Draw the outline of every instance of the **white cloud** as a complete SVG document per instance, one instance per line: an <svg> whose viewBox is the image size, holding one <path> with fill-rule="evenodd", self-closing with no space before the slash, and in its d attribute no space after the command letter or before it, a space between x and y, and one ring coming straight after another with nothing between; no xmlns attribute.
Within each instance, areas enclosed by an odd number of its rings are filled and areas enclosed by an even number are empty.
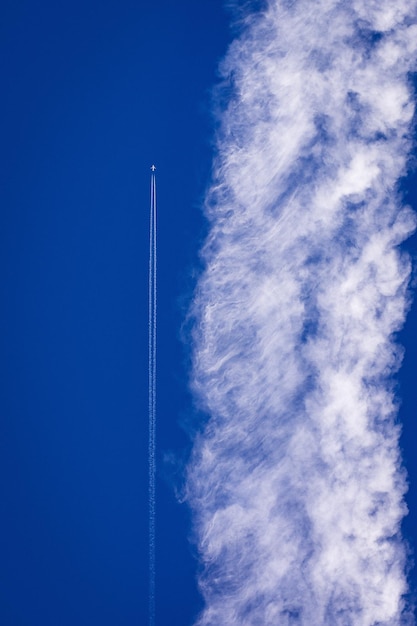
<svg viewBox="0 0 417 626"><path fill-rule="evenodd" d="M210 418L203 432L196 439L185 492L194 514L196 536L202 565L200 585L206 603L198 626L242 626L302 624L306 626L395 625L411 623L402 595L406 592L405 551L400 535L406 483L399 453L396 409L388 378L400 365L401 353L392 336L403 324L407 307L408 259L396 248L414 228L414 216L401 204L395 187L406 166L413 105L408 76L416 61L415 1L361 0L270 0L263 16L247 16L245 30L232 45L221 67L226 83L234 85L228 107L223 111L212 187L205 206L212 227L203 253L206 265L195 296L193 389Z"/></svg>

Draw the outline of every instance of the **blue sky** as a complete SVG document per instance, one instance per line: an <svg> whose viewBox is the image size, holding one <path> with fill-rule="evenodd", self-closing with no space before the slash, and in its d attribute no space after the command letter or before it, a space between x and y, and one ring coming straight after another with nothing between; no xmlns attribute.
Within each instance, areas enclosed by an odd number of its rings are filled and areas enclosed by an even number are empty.
<svg viewBox="0 0 417 626"><path fill-rule="evenodd" d="M204 226L199 207L210 172L212 131L210 113L210 90L216 78L216 67L230 34L220 2L48 2L18 2L3 2L0 39L2 51L2 140L1 193L2 325L1 512L0 621L7 625L140 624L147 620L147 284L150 164L158 166L159 232L159 369L158 454L184 450L189 442L178 422L191 410L186 381L186 352L179 339ZM190 623L198 605L194 560L187 542L188 514L174 499L174 470L160 467L158 489L158 623Z"/></svg>
<svg viewBox="0 0 417 626"><path fill-rule="evenodd" d="M222 0L141 2L113 1L34 2L4 1L0 29L3 97L0 127L2 140L0 235L2 305L0 459L1 508L0 521L0 621L9 626L113 624L144 624L147 619L147 364L147 291L150 164L157 164L158 210L158 281L157 556L157 624L192 624L203 604L197 590L196 547L190 544L190 514L175 498L191 443L182 425L197 417L189 389L190 345L180 340L200 264L198 253L208 229L201 210L212 167L215 122L212 117L212 89L218 79L217 66L233 36ZM399 338L406 350L396 389L403 432L400 442L409 476L409 514L402 525L413 550L416 543L417 497L417 464L415 454L416 346L414 305ZM401 183L410 203L416 206L416 178L412 173ZM417 246L414 236L403 245L416 256ZM411 575L411 590L416 591L415 573Z"/></svg>

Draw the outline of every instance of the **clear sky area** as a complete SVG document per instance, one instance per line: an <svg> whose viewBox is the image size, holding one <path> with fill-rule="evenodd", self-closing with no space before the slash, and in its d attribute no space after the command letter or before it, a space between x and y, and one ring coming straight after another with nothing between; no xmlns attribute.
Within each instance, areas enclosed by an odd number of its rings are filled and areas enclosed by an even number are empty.
<svg viewBox="0 0 417 626"><path fill-rule="evenodd" d="M148 251L151 165L156 164L158 219L158 320L156 468L156 626L193 626L204 605L198 580L216 623L205 612L200 626L307 623L300 607L280 607L282 620L267 617L267 583L249 600L237 599L237 589L252 589L247 581L234 575L255 565L235 556L250 546L264 572L277 565L266 560L250 528L236 547L233 542L248 522L243 511L257 511L248 494L266 484L262 479L240 497L241 458L251 477L280 465L275 455L288 448L298 460L295 438L268 430L271 411L263 403L270 374L249 357L236 373L232 350L244 354L254 332L245 317L274 319L280 328L282 318L262 289L256 299L263 310L247 307L222 276L239 276L238 282L251 292L246 276L268 266L268 280L296 272L297 256L273 229L279 223L290 238L295 228L275 206L296 206L298 185L310 185L323 149L333 156L329 114L314 115L318 135L305 140L315 158L296 153L297 169L289 170L283 183L275 182L268 130L255 159L239 160L249 144L251 122L243 95L223 128L218 202L225 202L224 214L211 213L214 245L203 261L199 253L210 229L202 208L211 179L218 121L213 112L230 97L227 83L222 92L212 93L219 80L218 66L240 29L230 26L231 12L222 0L74 0L70 2L3 0L0 23L1 78L0 257L1 331L0 360L0 624L7 626L128 626L148 624ZM410 573L406 598L412 603L417 591L417 576L411 565L417 544L417 428L415 418L417 398L417 305L410 302L416 287L417 239L398 236L413 259L408 317L401 331L393 322L387 335L405 348L402 367L397 374L388 357L385 373L399 411L393 420L403 428L399 443L408 475L407 514L401 525L410 553L401 560ZM314 422L314 407L329 400L316 394L328 384L319 377L325 368L314 352L327 291L317 303L300 295L302 306L310 311L300 332L303 367L280 346L274 351L287 368L305 372L296 392L288 392L294 416L306 405ZM344 255L322 241L299 263L311 273L302 288L310 294L328 272L338 273L325 259ZM299 500L286 500L286 492L300 489L282 474L273 475L289 523L303 527L310 500L300 492ZM417 210L416 146L409 164L397 177L403 200ZM184 491L184 479L195 432L207 419L210 406L216 419L206 447L200 442ZM278 152L278 171L305 126L290 110L294 125L278 119L288 151ZM294 568L319 553L311 515ZM203 264L211 268L214 281L202 280L195 315L198 337L191 343L189 312ZM263 63L253 74L243 72L245 57L237 54L228 60L238 83L270 75ZM343 231L361 249L355 223L366 223L362 200L355 196L348 208L353 225ZM233 538L225 545L229 521L220 522L212 507L233 512ZM370 446L370 475L377 460L396 453L381 443L380 453ZM227 441L227 411L242 418L234 427L235 439ZM272 222L263 228L250 208L259 205ZM318 500L324 497L313 477L325 457L313 458L312 481ZM229 608L241 617L227 622L224 599L233 597L237 603ZM190 392L190 379L209 390L205 399ZM246 416L250 408L259 419L259 441L251 438L256 429ZM249 397L251 365L263 376ZM221 324L211 327L207 312L212 304ZM375 489L384 502L391 499L389 486ZM261 109L269 92L255 84ZM273 108L252 123L269 125ZM192 354L196 355L201 373L190 374ZM286 291L277 284L271 288L278 301ZM300 440L308 428L293 421ZM394 270L383 262L380 271L387 277ZM274 332L264 346L280 345ZM289 389L283 372L281 402ZM337 591L325 605L335 611ZM222 522L221 539L209 533ZM266 274L258 275L253 287L267 282ZM379 385L369 376L369 395ZM207 450L213 465L204 463L202 450ZM378 437L387 438L385 426L377 427ZM236 207L242 208L242 221L233 218ZM215 391L208 371L218 375ZM228 311L239 309L228 326ZM301 239L310 245L308 226ZM363 191L345 174L358 195ZM263 602L263 621L255 621ZM307 435L305 450L315 448ZM279 189L261 197L261 189ZM211 188L208 203L217 204ZM265 461L254 461L262 449ZM361 104L351 106L362 116ZM339 450L350 448L345 438ZM216 490L216 505L208 503ZM367 38L376 46L378 35ZM308 626L319 626L319 617Z"/></svg>
<svg viewBox="0 0 417 626"><path fill-rule="evenodd" d="M216 79L216 67L229 38L226 15L219 2L38 2L3 2L0 40L2 61L1 170L2 347L0 467L1 493L0 623L7 625L31 625L144 624L147 619L148 568L147 527L148 232L150 167L154 161L158 169L159 232L158 497L158 624L190 624L199 604L195 580L196 564L188 543L188 512L175 499L176 469L161 460L172 451L185 455L190 441L179 424L191 409L187 386L187 351L180 339L204 228L200 207L211 168L211 89Z"/></svg>

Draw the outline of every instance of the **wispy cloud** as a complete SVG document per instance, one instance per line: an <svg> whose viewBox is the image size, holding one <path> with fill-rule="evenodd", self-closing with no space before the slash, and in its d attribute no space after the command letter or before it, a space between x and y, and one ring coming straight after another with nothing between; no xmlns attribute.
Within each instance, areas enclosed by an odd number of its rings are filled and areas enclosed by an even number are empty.
<svg viewBox="0 0 417 626"><path fill-rule="evenodd" d="M414 230L414 218L397 193L397 181L405 172L414 110L408 77L416 62L417 40L416 0L270 0L262 14L246 15L244 30L231 46L221 68L229 105L223 110L212 186L207 196L206 212L212 226L203 253L206 265L194 298L195 319L193 387L199 403L211 417L196 441L188 472L186 496L194 512L196 538L202 563L200 585L206 604L198 622L199 626L330 625L395 625L413 623L402 599L406 591L405 552L400 533L406 483L399 452L396 408L389 378L400 365L401 353L392 336L402 326L406 312L409 260L397 247Z"/></svg>

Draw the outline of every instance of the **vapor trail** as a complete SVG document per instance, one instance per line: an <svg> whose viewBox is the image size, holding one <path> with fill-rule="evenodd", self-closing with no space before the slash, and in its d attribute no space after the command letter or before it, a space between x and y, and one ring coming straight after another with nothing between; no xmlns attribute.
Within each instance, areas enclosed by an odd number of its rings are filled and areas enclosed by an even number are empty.
<svg viewBox="0 0 417 626"><path fill-rule="evenodd" d="M404 320L408 304L409 258L397 247L414 230L414 215L402 204L397 182L405 174L414 108L408 74L415 69L417 41L415 0L267 0L263 13L240 14L241 34L232 44L223 63L219 101L228 103L219 113L220 129L212 183L205 206L211 229L202 253L205 265L194 299L193 390L209 420L196 438L187 476L186 496L193 510L195 534L201 561L200 587L206 603L197 626L255 626L298 624L306 626L394 625L414 623L406 602L406 552L400 533L406 483L398 442L397 406L392 389L392 376L401 363L401 350L393 341Z"/></svg>
<svg viewBox="0 0 417 626"><path fill-rule="evenodd" d="M156 410L156 342L157 320L157 254L156 227L156 177L152 171L151 178L150 201L149 257L149 284L148 288L149 320L148 372L149 388L148 434L149 432L148 447L149 477L148 493L149 503L149 626L154 626L155 622L155 472L156 468L155 461Z"/></svg>

